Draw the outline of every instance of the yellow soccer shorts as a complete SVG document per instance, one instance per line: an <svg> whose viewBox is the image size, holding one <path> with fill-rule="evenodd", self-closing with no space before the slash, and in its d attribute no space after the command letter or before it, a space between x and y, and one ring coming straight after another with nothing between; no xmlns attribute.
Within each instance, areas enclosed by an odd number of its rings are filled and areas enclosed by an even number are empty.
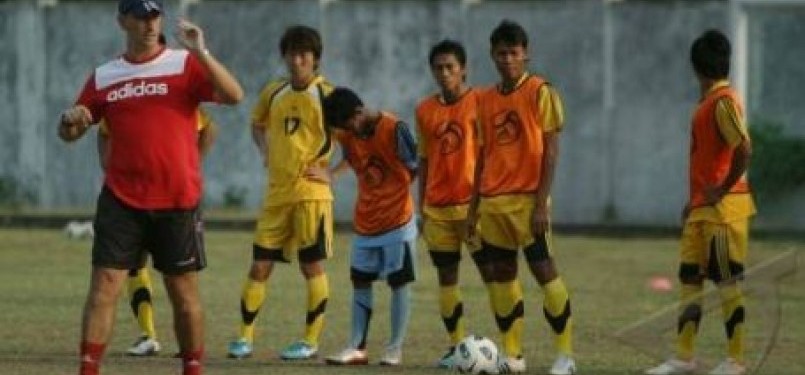
<svg viewBox="0 0 805 375"><path fill-rule="evenodd" d="M292 204L273 206L264 205L257 221L254 242L254 259L288 262L295 258L304 263L308 263L328 259L331 255L333 228L332 201L326 200L312 200L296 202Z"/></svg>
<svg viewBox="0 0 805 375"><path fill-rule="evenodd" d="M552 252L550 228L543 236L535 239L531 227L533 210L522 209L516 211L501 213L482 213L479 218L480 233L483 245L497 252L510 251L516 255L517 250L523 249L526 260L530 262L537 262L549 259ZM499 257L490 254L494 259Z"/></svg>
<svg viewBox="0 0 805 375"><path fill-rule="evenodd" d="M679 277L683 280L704 276L717 283L738 278L742 275L747 254L749 225L748 218L729 222L695 221L686 221L682 232L680 248L680 263Z"/></svg>
<svg viewBox="0 0 805 375"><path fill-rule="evenodd" d="M476 226L476 234L473 238L469 238L466 232L466 220L442 220L426 217L423 226L422 233L433 262L436 267L448 266L457 264L460 260L460 251L463 243L471 254L480 249L480 240L477 235L479 233Z"/></svg>
<svg viewBox="0 0 805 375"><path fill-rule="evenodd" d="M477 239L469 238L466 232L466 220L442 220L426 218L423 225L423 237L428 247L429 251L454 252L460 251L462 244L465 244L470 252L477 250L479 246ZM476 228L476 234L478 233Z"/></svg>

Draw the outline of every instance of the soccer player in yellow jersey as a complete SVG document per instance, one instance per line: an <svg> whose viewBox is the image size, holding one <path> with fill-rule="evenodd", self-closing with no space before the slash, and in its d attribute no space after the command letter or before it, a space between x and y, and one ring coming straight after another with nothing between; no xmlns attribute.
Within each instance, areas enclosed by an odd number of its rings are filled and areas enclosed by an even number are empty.
<svg viewBox="0 0 805 375"><path fill-rule="evenodd" d="M478 90L469 87L466 83L466 51L460 43L450 40L444 40L432 47L429 56L429 63L432 75L439 87L439 92L423 99L416 108L419 163L419 212L423 219L422 231L433 263L437 270L439 285L439 303L441 316L449 336L450 346L438 363L439 367L450 369L454 367L455 346L465 335L462 301L458 286L458 270L463 242L471 252L478 249L478 241L467 237L464 225L471 196L477 152L477 122ZM486 283L492 275L481 275Z"/></svg>
<svg viewBox="0 0 805 375"><path fill-rule="evenodd" d="M330 134L323 124L321 102L333 89L318 72L322 48L320 35L314 28L298 25L287 28L281 38L279 47L290 77L269 83L263 90L253 110L252 121L253 137L267 169L268 182L256 228L253 249L253 262L243 289L240 303L241 321L238 339L229 344L228 355L236 359L251 356L253 346L255 319L266 297L267 282L272 272L275 262L287 263L296 258L307 285L307 313L303 317L306 325L304 337L285 348L280 355L283 359L307 359L316 355L329 293L328 281L322 262L331 255L332 219L332 195L329 183L310 178L308 170L328 167L332 144Z"/></svg>
<svg viewBox="0 0 805 375"><path fill-rule="evenodd" d="M132 310L142 334L126 352L127 355L136 356L148 356L155 355L161 350L161 346L157 339L153 315L153 307L152 303L153 287L150 274L145 266L145 259L143 259L143 266L129 271L127 290ZM214 142L219 128L204 109L198 108L198 148L201 156L205 156ZM99 157L102 169L106 168L110 145L109 141L108 126L103 118L100 123L97 141ZM164 44L164 37L159 40Z"/></svg>
<svg viewBox="0 0 805 375"><path fill-rule="evenodd" d="M489 290L496 321L503 338L500 372L505 373L520 373L525 371L526 365L522 355L521 340L524 310L522 290L517 276L518 252L522 249L529 268L545 295L543 307L544 314L555 335L555 342L559 355L550 370L550 374L573 374L576 370L571 343L572 323L569 295L559 275L552 255L549 213L549 198L558 152L558 136L563 124L563 110L561 100L553 87L540 76L530 74L525 70L528 59L528 36L519 24L504 19L490 35L491 55L501 79L499 83L482 94L479 107L480 123L479 137L482 144L474 188L474 197L480 197L479 202L474 199L469 211L467 230L472 232L478 219L482 248L472 256L482 269L489 268L494 275Z"/></svg>
<svg viewBox="0 0 805 375"><path fill-rule="evenodd" d="M715 283L720 294L727 341L727 358L709 373L715 375L740 375L746 372L744 361L744 323L745 315L744 298L739 286L747 253L749 224L749 218L756 213L747 178L747 171L751 153L751 145L745 122L740 98L730 85L728 79L731 48L729 40L718 30L708 30L695 40L691 48L691 62L700 86L701 97L692 119L689 177L689 199L682 212L683 228L681 241L679 277L682 285L681 294L682 307L679 317L675 357L647 371L648 375L684 374L696 372L697 366L694 357L694 341L702 315L702 293L704 279L710 279Z"/></svg>

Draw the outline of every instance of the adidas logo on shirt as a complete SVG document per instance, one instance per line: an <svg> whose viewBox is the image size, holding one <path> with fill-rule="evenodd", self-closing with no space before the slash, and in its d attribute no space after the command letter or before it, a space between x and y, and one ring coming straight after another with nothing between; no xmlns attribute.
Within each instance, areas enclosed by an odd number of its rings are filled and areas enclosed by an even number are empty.
<svg viewBox="0 0 805 375"><path fill-rule="evenodd" d="M136 97L151 96L158 95L163 96L168 94L168 85L165 83L146 83L146 81L141 81L137 84L128 82L121 87L114 90L109 91L106 98L108 102L113 102L129 98Z"/></svg>

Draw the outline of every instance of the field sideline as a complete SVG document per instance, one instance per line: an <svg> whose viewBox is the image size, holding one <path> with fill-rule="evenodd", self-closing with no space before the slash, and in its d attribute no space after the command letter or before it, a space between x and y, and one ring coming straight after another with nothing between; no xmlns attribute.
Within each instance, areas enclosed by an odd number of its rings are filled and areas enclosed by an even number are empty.
<svg viewBox="0 0 805 375"><path fill-rule="evenodd" d="M302 334L305 288L296 266L278 266L269 286L267 302L259 315L255 358L241 361L225 360L225 345L235 335L239 315L238 298L251 256L251 234L247 232L208 231L206 237L210 267L202 274L202 290L206 312L207 375L226 374L432 374L445 373L432 367L448 344L438 312L435 272L421 247L418 253L419 279L414 288L412 314L402 368L339 368L320 365L320 361L285 363L277 359L277 351ZM0 229L0 312L0 375L75 374L80 313L88 282L90 241L68 240L57 230ZM677 300L676 290L670 293L652 292L645 284L650 277L660 275L675 278L677 247L676 239L599 238L556 235L555 244L559 268L570 289L575 322L575 345L581 374L636 374L657 360L612 339L615 331ZM170 308L162 286L157 286L155 301L157 328L164 347L160 358L132 359L121 355L138 334L127 303L121 297L114 338L109 347L103 374L178 374L178 361L168 358L177 350L170 329ZM805 364L800 359L805 347L805 274L801 271L781 285L783 322L779 338L761 374L805 374ZM350 290L348 267L348 234L337 235L335 257L327 264L332 288L321 351L325 355L341 350L348 337ZM541 296L526 268L520 268L526 294L525 353L530 373L544 373L554 357L549 332L541 311ZM484 287L467 256L463 257L461 278L468 330L498 340ZM369 335L370 360L378 360L388 331L387 287L378 284L375 288L375 311ZM711 363L719 360L724 341L720 313L705 316L699 342L701 351ZM759 240L751 243L750 265L793 248L802 253L805 243ZM757 351L766 334L753 329L753 322L771 319L757 315L750 299L748 321L749 350ZM668 345L671 335L662 343L653 342L646 345Z"/></svg>

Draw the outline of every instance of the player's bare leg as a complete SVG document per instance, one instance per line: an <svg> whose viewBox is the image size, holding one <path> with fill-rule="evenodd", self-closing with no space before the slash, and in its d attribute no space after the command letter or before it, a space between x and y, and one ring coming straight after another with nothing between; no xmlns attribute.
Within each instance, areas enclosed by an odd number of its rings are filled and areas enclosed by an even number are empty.
<svg viewBox="0 0 805 375"><path fill-rule="evenodd" d="M127 276L127 270L120 270L93 266L90 287L84 307L82 323L81 360L80 375L94 375L98 374L101 358L112 329L115 317L117 299L121 292Z"/></svg>
<svg viewBox="0 0 805 375"><path fill-rule="evenodd" d="M252 264L249 272L248 277L252 280L263 282L267 281L271 274L273 270L274 266L274 262L269 260L255 260Z"/></svg>
<svg viewBox="0 0 805 375"><path fill-rule="evenodd" d="M189 375L201 374L201 361L203 357L203 342L204 338L203 313L198 287L198 272L190 272L180 275L166 275L163 280L173 307L174 328L183 363L183 375Z"/></svg>

